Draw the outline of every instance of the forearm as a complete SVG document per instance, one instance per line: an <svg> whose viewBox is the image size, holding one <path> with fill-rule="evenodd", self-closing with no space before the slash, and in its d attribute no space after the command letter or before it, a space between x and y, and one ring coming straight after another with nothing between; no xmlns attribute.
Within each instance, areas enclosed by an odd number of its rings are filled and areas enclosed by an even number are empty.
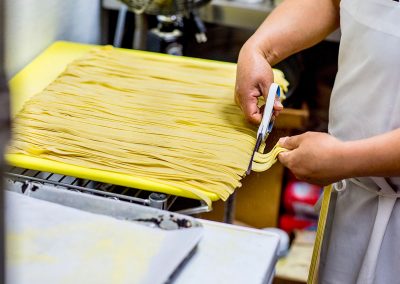
<svg viewBox="0 0 400 284"><path fill-rule="evenodd" d="M400 176L400 128L384 134L366 139L354 141L344 142L344 149L342 153L344 176L349 177L376 176L388 177L386 176Z"/></svg>
<svg viewBox="0 0 400 284"><path fill-rule="evenodd" d="M339 26L339 0L286 0L276 8L267 18L254 34L246 43L244 48L257 48L261 51L268 62L273 65L294 53L309 47L317 43L322 40Z"/></svg>

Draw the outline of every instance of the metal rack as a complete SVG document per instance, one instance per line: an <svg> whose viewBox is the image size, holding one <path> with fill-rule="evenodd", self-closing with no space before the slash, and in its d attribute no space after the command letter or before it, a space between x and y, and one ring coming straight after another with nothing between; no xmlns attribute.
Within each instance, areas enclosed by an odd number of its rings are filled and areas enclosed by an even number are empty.
<svg viewBox="0 0 400 284"><path fill-rule="evenodd" d="M9 186L15 186L19 187L23 193L26 189L34 190L44 185L50 185L56 188L61 188L88 194L109 198L126 202L139 204L182 214L191 215L198 214L211 211L211 208L203 201L180 197L161 193L151 192L133 188L98 182L90 180L86 180L74 177L45 172L14 167L7 167L4 175Z"/></svg>

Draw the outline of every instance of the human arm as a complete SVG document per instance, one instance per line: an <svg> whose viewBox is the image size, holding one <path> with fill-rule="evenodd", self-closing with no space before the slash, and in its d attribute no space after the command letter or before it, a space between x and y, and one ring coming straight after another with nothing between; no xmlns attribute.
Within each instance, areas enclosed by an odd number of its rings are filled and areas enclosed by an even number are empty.
<svg viewBox="0 0 400 284"><path fill-rule="evenodd" d="M257 98L262 95L266 97L270 85L273 81L273 75L271 66L282 60L292 54L315 44L323 39L339 26L339 4L338 0L286 0L272 12L258 29L243 46L239 54L237 70L235 93L235 101L241 108L247 120L256 124L260 123L262 116L261 112L257 105ZM281 105L276 104L274 109L278 111L282 109Z"/></svg>
<svg viewBox="0 0 400 284"><path fill-rule="evenodd" d="M366 139L344 142L337 139L326 133L309 132L296 136L281 138L279 142L281 146L290 150L279 154L278 158L280 162L291 170L298 179L312 183L322 185L326 185L344 178L372 176L380 176L384 177L393 176L400 176L400 128L387 133L379 135Z"/></svg>

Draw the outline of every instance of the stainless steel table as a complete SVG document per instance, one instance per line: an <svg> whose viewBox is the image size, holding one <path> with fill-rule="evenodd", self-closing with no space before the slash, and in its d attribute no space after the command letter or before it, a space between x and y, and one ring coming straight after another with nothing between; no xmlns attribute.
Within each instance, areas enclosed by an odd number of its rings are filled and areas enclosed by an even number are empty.
<svg viewBox="0 0 400 284"><path fill-rule="evenodd" d="M162 234L150 232L147 227L142 230L128 219L139 214L148 214L169 216L173 214L179 218L190 218L185 216L139 205L91 195L45 185L23 190L24 194L20 191L20 185L16 182L7 182L9 189L20 193L6 191L6 219L8 255L7 264L8 279L17 284L30 283L45 283L52 279L63 281L74 279L73 283L109 283L110 278L115 283L161 283L152 281L148 282L136 281L139 276L147 271L146 267L150 267L154 272L149 275L159 276L171 262L175 262L185 243L191 240L196 241L197 231L181 229L183 236L178 231L168 239L160 238ZM175 277L172 283L184 284L189 283L270 283L273 277L279 241L279 236L270 232L196 219L192 219L192 223L201 223L201 238L193 254ZM156 256L156 265L148 259L150 255ZM170 244L167 246L155 246L157 242ZM178 239L180 246L173 245ZM135 244L135 240L139 240L141 245Z"/></svg>
<svg viewBox="0 0 400 284"><path fill-rule="evenodd" d="M277 258L276 254L280 236L260 230L241 227L227 224L201 220L204 227L204 234L202 239L199 244L198 250L181 273L175 283L183 284L224 283L236 284L249 283L272 283Z"/></svg>

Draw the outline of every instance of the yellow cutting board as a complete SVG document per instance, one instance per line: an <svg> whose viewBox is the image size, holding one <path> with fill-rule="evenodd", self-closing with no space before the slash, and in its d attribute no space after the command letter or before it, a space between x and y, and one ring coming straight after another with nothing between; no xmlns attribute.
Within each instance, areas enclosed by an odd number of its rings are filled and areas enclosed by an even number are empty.
<svg viewBox="0 0 400 284"><path fill-rule="evenodd" d="M13 117L20 111L24 103L32 96L41 91L57 77L65 68L69 63L87 53L89 50L101 46L90 45L59 41L54 43L9 81L11 96L11 110ZM9 164L15 166L30 169L65 175L107 183L180 196L185 197L199 199L199 197L187 191L151 180L114 172L81 167L73 165L30 156L21 154L7 154L6 159ZM184 57L180 57L142 51L121 49L126 52L156 59L162 56L167 56L172 60L179 62L185 62L189 63L230 69L234 72L236 64L230 63ZM203 192L213 201L220 199L215 193Z"/></svg>

